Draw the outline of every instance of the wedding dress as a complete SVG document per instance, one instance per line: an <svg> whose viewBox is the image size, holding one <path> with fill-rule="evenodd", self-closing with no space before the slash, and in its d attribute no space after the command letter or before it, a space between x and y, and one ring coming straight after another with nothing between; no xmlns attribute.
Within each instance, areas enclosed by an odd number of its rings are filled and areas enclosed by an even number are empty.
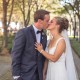
<svg viewBox="0 0 80 80"><path fill-rule="evenodd" d="M67 78L67 74L65 64L65 53L62 53L61 57L57 60L59 61L53 62L49 60L48 63L48 67L47 71L46 80L69 80ZM48 49L48 53L51 54L55 55L54 54L55 50L57 46L57 45L61 39L62 39L64 38L59 38L56 43L55 46L51 47L53 48Z"/></svg>
<svg viewBox="0 0 80 80"><path fill-rule="evenodd" d="M61 57L57 60L59 61L53 62L49 60L48 63L47 73L46 76L46 80L79 80L77 72L75 66L72 53L70 42L67 34L67 30L63 30L65 31L62 31L61 36L62 34L63 38L59 38L56 43L55 46L51 47L53 48L48 49L48 45L50 41L50 39L47 44L46 50L49 54L53 54L54 55L55 50L57 46L57 45L61 39L64 39L66 43L66 51L62 53Z"/></svg>

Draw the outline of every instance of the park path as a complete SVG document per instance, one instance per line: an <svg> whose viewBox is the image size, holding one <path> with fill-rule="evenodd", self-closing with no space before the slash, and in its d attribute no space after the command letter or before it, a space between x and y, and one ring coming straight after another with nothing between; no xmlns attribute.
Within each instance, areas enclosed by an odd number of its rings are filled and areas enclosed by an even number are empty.
<svg viewBox="0 0 80 80"><path fill-rule="evenodd" d="M9 56L0 56L0 80L12 80L11 73L11 57Z"/></svg>
<svg viewBox="0 0 80 80"><path fill-rule="evenodd" d="M76 55L76 54L73 50L73 56L76 67L78 73L79 79L80 80L80 59L78 55Z"/></svg>

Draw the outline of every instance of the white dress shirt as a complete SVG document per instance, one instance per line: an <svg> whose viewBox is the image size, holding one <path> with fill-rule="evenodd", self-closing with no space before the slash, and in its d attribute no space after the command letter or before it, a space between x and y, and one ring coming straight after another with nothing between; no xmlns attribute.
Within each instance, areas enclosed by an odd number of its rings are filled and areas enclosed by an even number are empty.
<svg viewBox="0 0 80 80"><path fill-rule="evenodd" d="M33 26L35 33L37 42L40 43L40 39L41 35L39 32L37 35L37 31L40 29L37 29L33 24Z"/></svg>

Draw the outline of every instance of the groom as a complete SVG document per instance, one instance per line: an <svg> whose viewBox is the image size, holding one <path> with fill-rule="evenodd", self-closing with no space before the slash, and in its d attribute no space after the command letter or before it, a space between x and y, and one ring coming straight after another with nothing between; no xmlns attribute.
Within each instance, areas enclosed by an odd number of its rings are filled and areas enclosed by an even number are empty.
<svg viewBox="0 0 80 80"><path fill-rule="evenodd" d="M15 37L13 46L11 54L12 58L12 71L13 79L16 80L43 80L43 75L42 70L43 72L43 66L45 58L35 49L35 44L34 46L35 42L43 43L42 44L44 49L45 49L47 41L47 38L44 32L43 33L43 29L46 29L48 27L49 17L50 19L49 14L49 12L45 10L37 10L34 14L34 23L35 24L31 25L30 26L20 30L16 35Z"/></svg>

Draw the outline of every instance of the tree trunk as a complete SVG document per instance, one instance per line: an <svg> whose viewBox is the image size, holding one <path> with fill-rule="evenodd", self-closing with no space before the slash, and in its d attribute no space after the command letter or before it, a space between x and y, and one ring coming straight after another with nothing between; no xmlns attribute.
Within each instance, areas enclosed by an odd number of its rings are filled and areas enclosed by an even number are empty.
<svg viewBox="0 0 80 80"><path fill-rule="evenodd" d="M3 23L4 35L4 40L3 47L6 48L7 48L7 47L8 43L7 45L8 41L8 35L7 31L8 33L7 28L7 5L6 0L3 0Z"/></svg>
<svg viewBox="0 0 80 80"><path fill-rule="evenodd" d="M10 14L9 19L8 21L7 19L8 15L7 17L7 11L8 5L10 1L11 0L3 0L3 22L2 20L3 26L3 31L4 29L3 36L4 36L3 39L3 43L2 50L1 54L6 55L8 52L9 54L8 47L8 30L7 30L10 22L11 20L12 12L13 10L14 0L12 0L12 5Z"/></svg>
<svg viewBox="0 0 80 80"><path fill-rule="evenodd" d="M8 0L3 0L3 25L4 33L4 37L3 48L7 48L8 44L8 30L7 30L10 23L13 10L14 2L14 0L12 0L12 5L10 14L9 19L8 21L7 18L7 8L10 0L6 1ZM8 24L7 25L7 23L8 23Z"/></svg>
<svg viewBox="0 0 80 80"><path fill-rule="evenodd" d="M3 26L3 30L4 30L3 34L4 38L3 36L3 42L1 54L4 55L8 55L9 53L8 48L7 50L8 42L8 37L7 24L7 4L6 0L3 0L3 22L2 20Z"/></svg>
<svg viewBox="0 0 80 80"><path fill-rule="evenodd" d="M80 17L79 19L79 43L80 41Z"/></svg>
<svg viewBox="0 0 80 80"><path fill-rule="evenodd" d="M74 13L74 39L76 35L76 15Z"/></svg>
<svg viewBox="0 0 80 80"><path fill-rule="evenodd" d="M26 25L24 26L27 27L29 23L30 19L30 9L29 7L27 17L25 21Z"/></svg>

